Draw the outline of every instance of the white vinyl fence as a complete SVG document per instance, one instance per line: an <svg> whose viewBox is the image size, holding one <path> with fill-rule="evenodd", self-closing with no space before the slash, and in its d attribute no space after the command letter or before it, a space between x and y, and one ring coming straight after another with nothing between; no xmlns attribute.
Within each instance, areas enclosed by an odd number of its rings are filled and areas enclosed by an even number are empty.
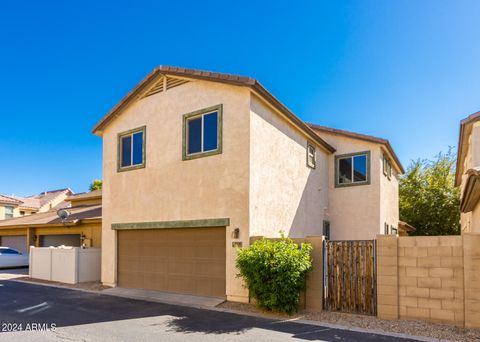
<svg viewBox="0 0 480 342"><path fill-rule="evenodd" d="M101 271L101 249L95 248L91 248L83 249L79 247L32 247L30 249L30 263L29 274L31 278L74 284L83 282L96 281L100 281Z"/></svg>

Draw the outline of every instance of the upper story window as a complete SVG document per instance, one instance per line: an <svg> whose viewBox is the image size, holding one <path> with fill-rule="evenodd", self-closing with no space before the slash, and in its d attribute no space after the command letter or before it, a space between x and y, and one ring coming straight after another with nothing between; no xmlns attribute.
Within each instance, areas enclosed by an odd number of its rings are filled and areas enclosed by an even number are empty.
<svg viewBox="0 0 480 342"><path fill-rule="evenodd" d="M315 147L313 144L309 143L307 143L307 166L314 169L316 166L316 152Z"/></svg>
<svg viewBox="0 0 480 342"><path fill-rule="evenodd" d="M218 105L216 106L207 108L191 113L185 114L183 117L183 160L192 159L222 153L222 105Z"/></svg>
<svg viewBox="0 0 480 342"><path fill-rule="evenodd" d="M392 173L392 166L389 158L387 157L389 156L384 155L383 158L383 174L389 179L391 179Z"/></svg>
<svg viewBox="0 0 480 342"><path fill-rule="evenodd" d="M335 157L335 186L339 187L370 184L370 151L341 155Z"/></svg>
<svg viewBox="0 0 480 342"><path fill-rule="evenodd" d="M4 209L4 215L5 219L13 218L14 211L14 207L10 206L5 206Z"/></svg>
<svg viewBox="0 0 480 342"><path fill-rule="evenodd" d="M146 127L141 127L136 129L121 133L118 136L118 171L123 171L145 167L145 139Z"/></svg>

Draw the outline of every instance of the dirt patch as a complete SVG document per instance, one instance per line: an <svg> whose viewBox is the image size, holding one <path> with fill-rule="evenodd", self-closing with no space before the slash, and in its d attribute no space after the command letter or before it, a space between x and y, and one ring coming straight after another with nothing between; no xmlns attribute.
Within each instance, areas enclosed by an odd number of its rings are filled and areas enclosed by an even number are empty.
<svg viewBox="0 0 480 342"><path fill-rule="evenodd" d="M45 284L58 286L68 288L74 288L95 291L101 291L110 288L109 286L105 286L103 285L99 282L87 282L75 284L69 284L53 281L44 280L31 278L29 277L19 277L15 279L17 280L28 281L28 282Z"/></svg>
<svg viewBox="0 0 480 342"><path fill-rule="evenodd" d="M413 320L398 320L392 321L379 319L375 317L342 313L330 312L311 312L303 310L292 316L276 314L262 310L251 304L229 302L225 302L217 306L220 308L241 311L249 313L261 314L269 318L284 319L302 319L311 320L352 327L356 327L387 332L401 333L411 335L422 336L455 341L462 341L469 342L480 341L480 329L468 329L446 325Z"/></svg>

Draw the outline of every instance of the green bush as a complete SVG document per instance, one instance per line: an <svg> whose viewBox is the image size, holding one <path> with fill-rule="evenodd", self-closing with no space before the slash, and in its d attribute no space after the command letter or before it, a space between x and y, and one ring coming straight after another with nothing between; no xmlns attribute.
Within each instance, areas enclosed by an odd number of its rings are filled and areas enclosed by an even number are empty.
<svg viewBox="0 0 480 342"><path fill-rule="evenodd" d="M312 249L311 244L304 244L298 245L288 238L285 238L282 233L282 238L275 240L262 239L257 241L247 248L238 250L238 256L236 262L237 267L240 272L238 276L244 279L251 296L256 299L257 305L261 308L277 312L284 312L292 315L298 308L300 292L305 289L307 272L312 268L312 259L310 254Z"/></svg>

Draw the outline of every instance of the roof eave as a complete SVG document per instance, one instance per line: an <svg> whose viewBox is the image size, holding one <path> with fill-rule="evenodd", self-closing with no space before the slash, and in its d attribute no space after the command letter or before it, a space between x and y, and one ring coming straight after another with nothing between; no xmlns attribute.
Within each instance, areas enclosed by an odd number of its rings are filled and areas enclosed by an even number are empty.
<svg viewBox="0 0 480 342"><path fill-rule="evenodd" d="M457 152L456 172L455 179L455 186L460 186L461 185L463 170L463 146L465 142L466 129L469 125L474 123L476 121L480 120L480 111L472 114L460 121L460 127L458 143Z"/></svg>
<svg viewBox="0 0 480 342"><path fill-rule="evenodd" d="M341 135L352 139L356 139L373 143L384 145L394 161L396 167L400 174L404 174L405 170L403 166L390 143L388 139L379 138L362 134L350 132L318 125L310 123L307 123L308 126L319 131L320 131L336 135Z"/></svg>
<svg viewBox="0 0 480 342"><path fill-rule="evenodd" d="M198 79L239 86L248 87L256 92L268 102L270 103L308 135L311 138L321 146L329 153L334 153L335 149L315 133L307 124L294 114L267 90L254 78L217 73L205 72L205 71L165 66L159 66L150 73L121 100L111 111L107 113L93 129L92 133L102 137L103 130L107 124L116 118L120 111L138 99L146 88L161 75L177 76L194 79Z"/></svg>

